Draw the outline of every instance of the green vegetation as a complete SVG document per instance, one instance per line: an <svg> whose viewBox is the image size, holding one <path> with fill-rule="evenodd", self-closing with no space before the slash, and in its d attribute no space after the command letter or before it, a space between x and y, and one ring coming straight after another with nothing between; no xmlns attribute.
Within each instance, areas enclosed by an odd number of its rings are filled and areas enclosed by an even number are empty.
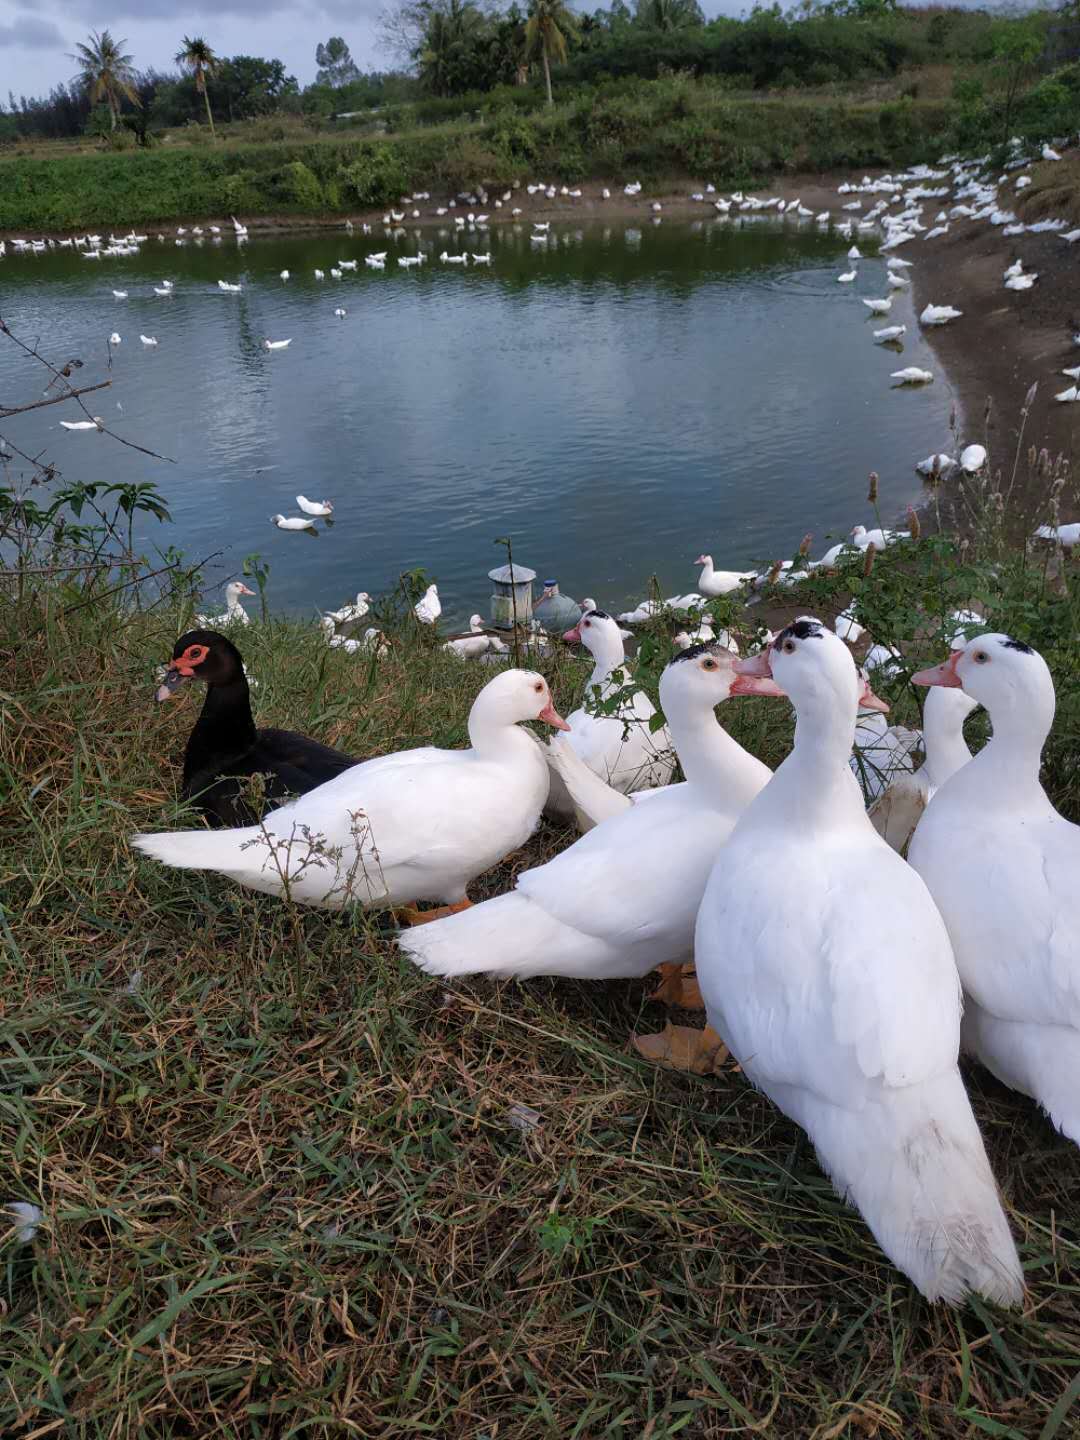
<svg viewBox="0 0 1080 1440"><path fill-rule="evenodd" d="M404 0L384 16L385 41L410 72L360 74L342 36L316 46L317 82L302 91L281 61L242 55L218 57L203 37L185 38L176 58L183 74L139 73L107 31L80 48L79 80L39 100L23 100L0 112L0 146L11 144L11 158L0 158L0 228L36 231L245 213L331 215L396 201L406 190L503 185L533 172L564 181L691 178L738 186L801 170L902 165L950 149L980 150L1015 133L1038 140L1080 127L1080 66L1075 61L1080 21L1042 11L1015 18L951 9L901 10L887 0L834 0L793 10L755 9L747 18L704 21L696 0L640 0L633 12L620 0L604 11L572 13L558 0L533 0L528 10L479 6L472 0ZM205 150L216 133L223 140L212 157Z"/></svg>
<svg viewBox="0 0 1080 1440"><path fill-rule="evenodd" d="M138 859L126 845L132 830L198 823L177 801L177 758L200 698L156 708L152 676L192 617L194 577L170 551L148 563L131 556L130 516L161 506L149 488L0 489L0 650L4 657L0 835L0 1197L40 1203L45 1221L31 1246L0 1237L4 1306L3 1434L266 1436L545 1436L613 1440L719 1434L949 1440L1066 1440L1080 1414L1077 1195L1080 1155L1025 1101L973 1069L966 1077L1024 1261L1031 1297L1025 1313L932 1309L917 1298L823 1178L804 1139L732 1067L704 1080L649 1067L626 1048L627 1035L663 1022L642 984L432 982L402 962L378 916L322 914ZM1078 817L1080 571L1076 559L1021 543L1035 516L1080 503L1064 467L1034 452L954 494L966 537L925 536L777 595L790 613L855 604L877 639L904 646L909 664L939 656L953 607L983 603L989 623L1038 644L1058 680L1059 713L1044 775L1054 799ZM418 744L463 745L468 701L491 672L452 660L409 620L406 594L378 605L393 651L383 663L327 649L311 622L269 617L240 636L262 722L296 727L363 757ZM772 765L791 742L788 708L774 701L731 701L723 723ZM478 886L477 896L498 893L572 837L547 827ZM561 707L574 705L587 670L563 654L542 662ZM664 655L659 623L642 638L641 673L650 687ZM914 696L902 675L890 687L898 719L914 719ZM715 615L747 624L728 600Z"/></svg>

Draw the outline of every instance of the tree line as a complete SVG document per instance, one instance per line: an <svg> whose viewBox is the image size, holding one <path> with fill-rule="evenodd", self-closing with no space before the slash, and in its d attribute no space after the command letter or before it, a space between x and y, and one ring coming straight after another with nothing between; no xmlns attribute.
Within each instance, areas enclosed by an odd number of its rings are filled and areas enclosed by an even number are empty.
<svg viewBox="0 0 1080 1440"><path fill-rule="evenodd" d="M72 55L77 74L42 98L9 97L7 109L0 106L0 139L59 138L131 131L145 144L160 130L203 123L214 136L216 120L237 121L284 112L318 118L367 111L427 97L445 100L536 83L549 105L554 99L553 73L560 83L595 83L606 78L652 78L671 71L720 76L750 87L818 85L889 73L928 61L989 62L1008 43L1036 57L1055 18L1049 11L1006 19L986 11L961 9L905 10L893 0L801 0L793 10L757 5L746 17L706 20L697 0L615 0L593 11L573 11L564 0L513 0L503 9L496 0L399 0L380 17L380 44L394 62L386 71L361 72L342 37L332 37L316 46L317 79L303 89L281 60L245 55L219 57L203 36L184 36L175 56L176 71L139 70L123 42L107 31L92 34ZM1080 0L1067 0L1056 18L1067 20L1076 13Z"/></svg>

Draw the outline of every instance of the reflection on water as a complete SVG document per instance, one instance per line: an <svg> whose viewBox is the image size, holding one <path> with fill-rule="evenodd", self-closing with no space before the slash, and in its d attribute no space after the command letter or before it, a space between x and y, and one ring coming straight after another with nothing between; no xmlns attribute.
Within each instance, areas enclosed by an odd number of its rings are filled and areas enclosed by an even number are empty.
<svg viewBox="0 0 1080 1440"><path fill-rule="evenodd" d="M156 463L97 434L67 434L57 422L76 417L74 404L36 412L6 425L13 441L29 453L44 449L69 479L154 479L166 494L176 522L167 534L148 526L144 540L181 545L193 558L224 549L207 576L218 584L253 550L271 561L271 602L302 611L335 606L360 589L383 591L405 570L421 565L436 577L451 621L486 606L488 570L503 560L493 538L510 533L518 560L559 579L565 592L621 606L656 572L666 593L693 588L695 555L709 550L719 566L739 568L791 554L809 529L816 549L866 515L866 475L879 471L883 510L890 516L917 492L914 461L946 446L950 396L943 376L924 390L892 391L888 374L903 363L937 369L921 339L907 293L897 296L888 322L870 320L859 298L886 294L883 260L864 259L856 284L837 286L848 242L810 227L661 224L559 225L538 245L527 226L499 227L462 238L449 231L404 231L395 239L334 234L179 247L151 240L137 257L88 261L68 251L0 261L0 314L53 358L83 357L82 384L105 377L109 332L123 335L113 355L113 386L91 407L119 432L176 460ZM268 523L272 513L296 514L295 494L335 501L335 524L317 536L279 532ZM0 347L0 394L27 398L42 377L10 346ZM904 359L872 343L871 330L885 323L909 324ZM493 254L491 265L450 266L432 258L444 250ZM364 267L364 254L389 250L385 272ZM402 270L396 258L429 251L425 265ZM330 266L352 257L360 268L332 280ZM289 349L268 354L263 338L293 338ZM218 290L220 278L243 283L240 295ZM152 293L164 277L176 282L169 298Z"/></svg>

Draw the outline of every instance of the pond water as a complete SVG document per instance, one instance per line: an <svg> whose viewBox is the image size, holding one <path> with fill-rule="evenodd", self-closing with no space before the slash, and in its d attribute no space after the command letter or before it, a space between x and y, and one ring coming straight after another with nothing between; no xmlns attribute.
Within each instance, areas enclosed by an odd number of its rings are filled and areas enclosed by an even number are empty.
<svg viewBox="0 0 1080 1440"><path fill-rule="evenodd" d="M951 392L921 337L908 292L898 294L888 320L871 319L860 298L886 294L884 260L864 258L855 284L837 284L849 242L829 232L770 224L554 224L547 244L532 243L528 226L473 232L464 248L493 255L490 265L451 266L434 257L463 248L452 232L407 230L396 239L334 233L179 246L150 239L138 256L88 261L66 250L0 261L0 315L51 358L82 357L81 384L106 377L109 332L123 336L112 355L112 387L86 402L115 431L176 461L158 463L97 433L67 433L57 422L80 417L74 402L30 413L0 427L26 453L44 452L68 479L155 480L167 498L175 524L143 528L145 543L176 544L193 558L225 551L206 571L215 588L253 551L269 560L271 604L300 612L337 606L361 588L377 594L420 565L437 578L449 621L488 607L487 571L505 559L494 538L510 534L516 560L560 581L564 592L621 608L656 574L666 594L695 587L695 556L710 551L718 567L742 568L790 555L810 530L816 554L857 521L873 524L865 498L868 471L880 472L882 511L889 519L920 491L913 464L946 444ZM43 390L41 373L6 342L0 345L0 398L18 404ZM334 523L316 534L280 532L269 524L271 513L297 514L296 494L335 502ZM936 371L934 385L893 389L889 373L910 363ZM903 356L872 343L872 328L907 323ZM385 272L364 267L364 254L389 250ZM425 249L429 263L406 270L395 259ZM358 271L329 276L339 258L360 260ZM261 339L292 339L289 348L268 354ZM220 278L243 285L240 294L219 291ZM175 287L168 298L152 293L167 278Z"/></svg>

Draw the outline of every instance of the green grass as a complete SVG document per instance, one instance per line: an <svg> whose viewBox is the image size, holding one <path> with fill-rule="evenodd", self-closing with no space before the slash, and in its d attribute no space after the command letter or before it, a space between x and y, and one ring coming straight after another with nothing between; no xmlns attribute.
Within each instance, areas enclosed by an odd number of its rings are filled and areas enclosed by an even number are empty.
<svg viewBox="0 0 1080 1440"><path fill-rule="evenodd" d="M434 982L404 964L378 916L321 914L138 858L126 844L132 830L196 823L176 802L177 759L199 698L156 708L152 676L189 614L173 597L141 610L86 596L86 578L12 576L0 588L0 894L0 1197L39 1202L46 1219L32 1247L0 1241L0 1433L11 1437L538 1437L625 1440L736 1436L1062 1439L1080 1426L1080 1239L1075 1228L1080 1156L1029 1104L973 1068L966 1077L1023 1258L1031 1294L1022 1314L931 1309L884 1259L861 1221L832 1193L802 1135L732 1069L704 1080L647 1067L627 1047L629 1033L664 1022L642 984ZM328 651L308 625L276 619L242 634L260 720L299 728L365 756L420 743L461 745L469 700L487 676L403 629L383 665ZM887 639L960 591L988 590L991 618L1042 638L1060 686L1066 741L1052 750L1048 778L1075 815L1076 565L1003 546L1000 528L964 550L940 536L820 581L818 594L784 597L790 610L855 601ZM765 700L726 705L723 720L773 765L791 741L787 708ZM495 894L572 837L548 826L475 889ZM572 708L586 670L562 656L546 664L560 708ZM540 1112L537 1130L517 1130L511 1111L522 1104ZM938 642L924 629L912 649L933 654Z"/></svg>

